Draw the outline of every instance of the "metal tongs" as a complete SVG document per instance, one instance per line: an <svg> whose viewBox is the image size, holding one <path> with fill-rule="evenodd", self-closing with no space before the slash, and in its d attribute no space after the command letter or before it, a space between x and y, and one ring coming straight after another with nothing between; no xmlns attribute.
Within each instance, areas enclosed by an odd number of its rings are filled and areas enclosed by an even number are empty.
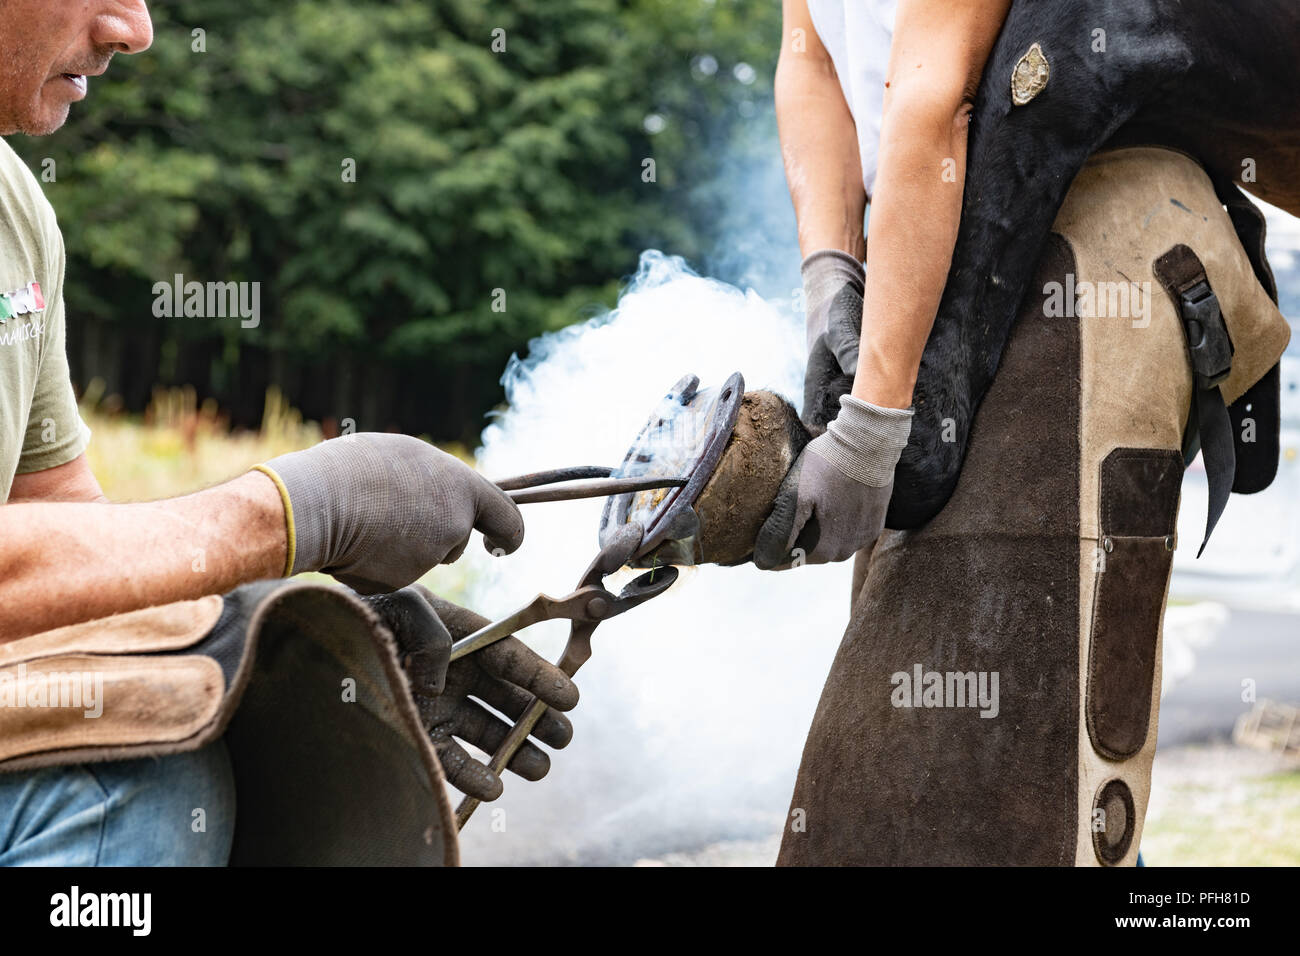
<svg viewBox="0 0 1300 956"><path fill-rule="evenodd" d="M517 504L535 503L617 495L631 492L685 486L689 480L684 477L612 477L616 469L603 466L577 466L532 473L502 480L495 483ZM561 487L538 487L557 485Z"/></svg>
<svg viewBox="0 0 1300 956"><path fill-rule="evenodd" d="M600 623L665 592L678 578L678 569L672 566L653 569L638 576L615 595L603 586L602 579L629 564L642 544L643 527L635 522L628 522L614 534L588 567L574 592L560 599L541 594L514 613L453 643L450 657L453 661L513 634L523 628L545 620L566 619L572 622L568 641L557 665L569 678L592 656L591 637ZM493 755L488 766L500 776L544 714L547 706L535 698ZM457 828L462 829L481 801L467 796L457 808Z"/></svg>

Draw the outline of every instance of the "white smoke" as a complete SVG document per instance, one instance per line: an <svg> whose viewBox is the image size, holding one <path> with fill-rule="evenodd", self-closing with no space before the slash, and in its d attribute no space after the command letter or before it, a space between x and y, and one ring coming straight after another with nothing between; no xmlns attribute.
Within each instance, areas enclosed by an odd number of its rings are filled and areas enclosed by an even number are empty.
<svg viewBox="0 0 1300 956"><path fill-rule="evenodd" d="M685 571L679 584L662 596L600 626L593 641L594 657L577 675L583 698L573 715L574 743L554 755L552 773L536 784L508 775L504 797L481 808L460 838L466 864L628 862L729 838L765 837L782 829L804 739L830 663L848 618L851 566L847 564L776 572L709 566ZM702 386L719 385L735 370L743 373L748 391L765 387L796 399L805 359L801 318L750 292L693 274L680 259L646 252L615 312L532 342L527 360L512 360L504 379L509 407L484 433L478 468L494 479L547 468L587 464L617 466L659 400L684 373L697 374ZM596 551L602 500L525 505L526 541L516 554L495 560L472 547L474 609L496 618L544 591L558 597L571 591ZM529 643L556 660L568 628L553 622L524 632Z"/></svg>

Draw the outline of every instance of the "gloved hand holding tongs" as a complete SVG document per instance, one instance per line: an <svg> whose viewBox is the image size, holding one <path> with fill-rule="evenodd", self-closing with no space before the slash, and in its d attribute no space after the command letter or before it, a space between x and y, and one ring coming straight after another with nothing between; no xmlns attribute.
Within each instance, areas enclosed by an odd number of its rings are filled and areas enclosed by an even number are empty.
<svg viewBox="0 0 1300 956"><path fill-rule="evenodd" d="M572 727L559 712L574 707L579 694L569 678L577 666L551 665L509 635L512 631L551 616L591 623L629 607L629 595L616 598L599 587L600 574L587 574L579 591L559 603L543 595L500 627L413 584L434 564L454 562L465 551L472 529L480 530L491 553L509 554L521 546L524 528L517 504L605 496L644 489L680 486L685 480L673 478L611 478L611 467L579 467L522 476L494 484L454 457L419 439L397 434L361 433L326 441L257 466L282 492L287 528L286 576L305 571L324 571L362 594L396 637L414 698L450 783L475 799L496 799L502 791L500 774L506 766L527 779L540 779L550 767L544 751L525 740L529 733L552 747L563 747L572 736ZM602 574L626 564L640 540L639 530L629 548L603 553ZM499 754L490 767L472 760L459 741ZM653 594L663 590L674 576L660 571ZM513 731L488 708L522 722ZM473 637L474 655L458 639Z"/></svg>
<svg viewBox="0 0 1300 956"><path fill-rule="evenodd" d="M528 736L559 750L568 744L573 727L562 713L576 706L579 691L570 679L591 653L590 637L598 623L665 591L677 578L677 568L662 568L642 575L616 595L603 588L602 579L630 562L642 542L642 527L630 522L597 556L573 593L559 600L542 594L515 613L496 622L436 596L419 584L365 599L393 631L421 718L436 750L448 782L467 795L457 814L461 827L482 800L496 800L503 791L501 775L506 768L528 780L538 780L549 771L550 759ZM517 503L566 500L682 484L681 479L609 478L612 468L581 467L522 476L497 483ZM569 643L558 665L545 661L513 636L515 632L537 622L559 618L573 621ZM459 740L495 754L488 765L472 759ZM488 710L488 706L517 722L513 728Z"/></svg>
<svg viewBox="0 0 1300 956"><path fill-rule="evenodd" d="M573 728L561 711L572 710L579 698L577 687L562 671L510 636L477 653L451 661L453 641L490 623L486 618L435 595L417 583L394 593L363 598L382 618L397 641L401 660L422 722L437 753L448 782L463 793L484 800L495 800L503 791L499 772L472 758L460 741L491 753L508 735L511 726L490 711L489 707L515 721L538 698L550 708L531 733L538 741L559 750L569 743ZM550 760L542 749L529 740L507 765L511 771L528 780L540 780L549 770Z"/></svg>

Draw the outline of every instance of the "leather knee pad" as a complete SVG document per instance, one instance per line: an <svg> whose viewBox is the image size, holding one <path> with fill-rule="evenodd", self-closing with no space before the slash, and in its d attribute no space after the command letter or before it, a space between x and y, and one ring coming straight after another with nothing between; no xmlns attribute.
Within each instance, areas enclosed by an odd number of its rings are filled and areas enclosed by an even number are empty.
<svg viewBox="0 0 1300 956"><path fill-rule="evenodd" d="M189 753L225 738L235 777L238 802L231 865L455 865L458 861L457 834L440 764L420 720L389 631L371 609L346 589L302 582L269 581L248 585L228 594L153 608L64 628L0 645L0 772Z"/></svg>

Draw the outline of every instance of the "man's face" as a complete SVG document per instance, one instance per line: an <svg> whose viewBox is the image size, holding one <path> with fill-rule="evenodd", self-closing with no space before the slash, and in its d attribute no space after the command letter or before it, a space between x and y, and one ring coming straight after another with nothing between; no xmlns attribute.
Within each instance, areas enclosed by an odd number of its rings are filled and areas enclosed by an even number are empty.
<svg viewBox="0 0 1300 956"><path fill-rule="evenodd" d="M70 105L86 96L88 78L103 73L113 53L136 53L148 48L152 41L152 26L144 0L0 0L0 136L16 132L38 135L50 134L65 123Z"/></svg>

